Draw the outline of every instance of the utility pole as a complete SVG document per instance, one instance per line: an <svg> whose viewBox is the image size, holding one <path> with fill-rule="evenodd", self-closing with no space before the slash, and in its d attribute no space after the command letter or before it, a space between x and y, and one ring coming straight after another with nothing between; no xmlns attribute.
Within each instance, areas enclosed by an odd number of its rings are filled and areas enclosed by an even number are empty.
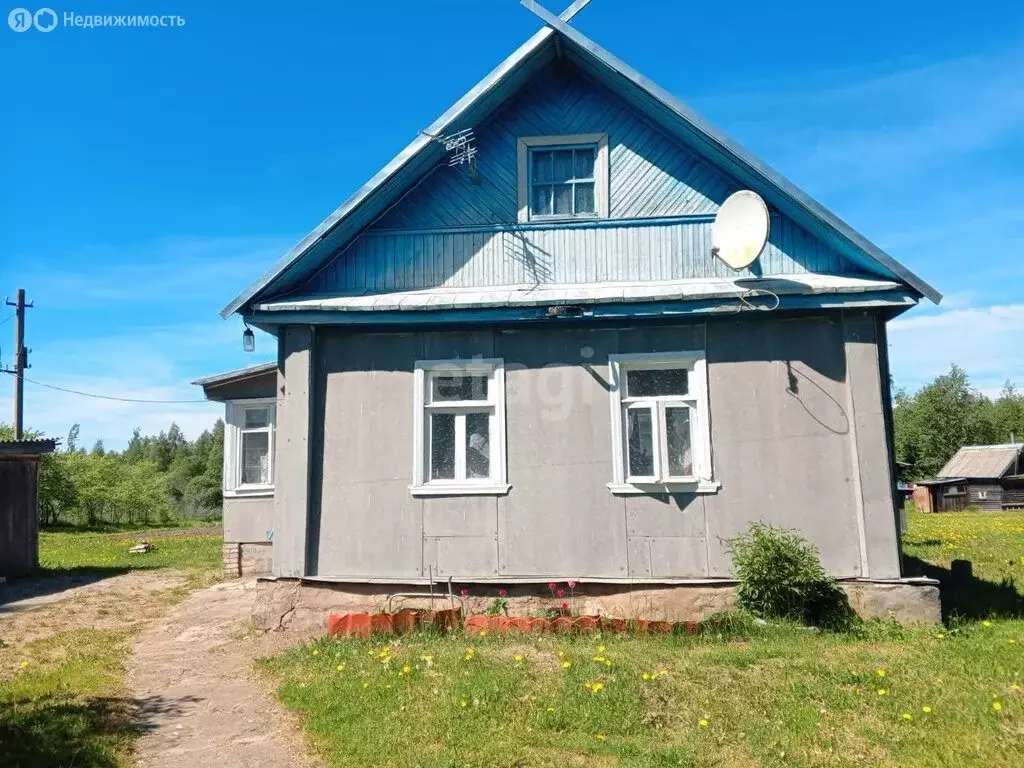
<svg viewBox="0 0 1024 768"><path fill-rule="evenodd" d="M15 307L16 317L15 336L15 362L14 369L5 369L8 373L13 373L15 378L14 387L14 421L15 439L20 441L23 437L23 426L24 404L23 400L24 382L24 370L28 367L28 350L24 346L25 318L25 309L33 307L33 302L25 303L25 292L24 288L18 288L15 302L5 299L6 305Z"/></svg>

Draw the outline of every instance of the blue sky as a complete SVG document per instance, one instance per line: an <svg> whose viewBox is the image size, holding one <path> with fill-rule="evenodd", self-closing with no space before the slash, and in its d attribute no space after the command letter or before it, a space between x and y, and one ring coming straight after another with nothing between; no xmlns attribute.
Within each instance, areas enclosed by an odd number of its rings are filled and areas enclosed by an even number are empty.
<svg viewBox="0 0 1024 768"><path fill-rule="evenodd" d="M192 378L271 358L273 348L262 338L255 357L240 352L240 321L220 321L218 310L349 195L540 25L516 0L429 2L142 2L52 8L81 14L176 13L187 21L181 28L59 28L48 34L0 29L0 70L4 91L0 137L6 150L0 169L0 295L23 285L37 305L27 315L33 379L68 388L142 399L197 399ZM889 327L896 383L912 389L959 361L979 388L994 395L1008 377L1024 385L1024 209L1018 183L1024 176L1024 6L986 2L986 13L965 13L962 5L871 0L855 4L735 2L723 5L644 0L595 0L574 22L582 31L682 99L947 294L941 308L923 305ZM152 433L175 420L193 437L221 412L210 404L131 404L82 398L28 384L26 422L57 436L81 421L83 441L122 447L135 424ZM10 363L13 324L0 306L0 354ZM0 420L10 412L9 378L0 378Z"/></svg>

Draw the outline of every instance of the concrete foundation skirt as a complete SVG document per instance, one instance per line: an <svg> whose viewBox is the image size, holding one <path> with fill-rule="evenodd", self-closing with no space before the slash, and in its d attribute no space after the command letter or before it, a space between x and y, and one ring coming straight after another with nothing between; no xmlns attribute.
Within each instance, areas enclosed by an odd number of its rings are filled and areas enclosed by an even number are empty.
<svg viewBox="0 0 1024 768"><path fill-rule="evenodd" d="M603 617L657 621L699 621L710 615L735 608L734 581L692 584L616 584L579 582L570 590L564 584L551 588L546 584L515 584L502 589L492 584L462 584L449 599L447 585L435 585L432 604L429 587L421 584L378 584L287 578L259 579L252 620L263 631L288 629L306 632L325 630L329 613L391 611L400 608L431 609L448 606L450 600L466 614L483 612L497 597L506 600L508 613L513 616L542 616L554 610ZM853 609L864 619L894 619L909 625L933 625L941 622L938 583L928 578L893 581L840 581Z"/></svg>

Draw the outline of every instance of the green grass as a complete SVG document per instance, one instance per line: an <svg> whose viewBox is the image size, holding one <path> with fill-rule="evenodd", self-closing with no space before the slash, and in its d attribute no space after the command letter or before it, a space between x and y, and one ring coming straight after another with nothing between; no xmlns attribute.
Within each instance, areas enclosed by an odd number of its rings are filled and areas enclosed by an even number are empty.
<svg viewBox="0 0 1024 768"><path fill-rule="evenodd" d="M131 747L138 733L123 682L124 668L133 639L146 621L159 617L196 588L219 578L221 537L209 535L153 538L157 551L146 555L129 555L127 551L145 532L130 538L117 538L115 534L78 533L45 531L40 534L41 576L83 571L109 577L135 570L170 569L184 573L187 582L171 581L169 587L134 593L131 606L125 606L123 592L47 604L30 612L11 614L0 626L0 766L16 768L46 768L69 765L78 768L108 768L132 764Z"/></svg>
<svg viewBox="0 0 1024 768"><path fill-rule="evenodd" d="M441 637L423 634L390 641L314 641L259 664L278 683L280 700L300 714L311 741L330 766L863 766L1004 766L1024 764L1024 620L956 621L952 628L907 629L892 622L867 623L851 634L821 634L794 627L749 628L743 637ZM1014 574L1009 560L1024 557L1024 516L944 516L940 519L912 517L909 548L919 557L933 557L939 571L954 556L973 560L978 583Z"/></svg>
<svg viewBox="0 0 1024 768"><path fill-rule="evenodd" d="M145 538L145 531L140 531L136 538L119 538L112 534L58 532L44 531L40 533L40 567L46 570L99 569L205 568L220 567L222 537L218 535L195 535L176 537L153 538L151 542L157 549L145 555L127 553L130 547Z"/></svg>

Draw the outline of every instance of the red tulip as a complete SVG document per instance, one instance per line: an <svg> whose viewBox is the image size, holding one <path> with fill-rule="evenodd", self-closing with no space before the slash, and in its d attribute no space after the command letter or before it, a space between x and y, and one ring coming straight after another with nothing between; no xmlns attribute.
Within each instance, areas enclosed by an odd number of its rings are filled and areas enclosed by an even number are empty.
<svg viewBox="0 0 1024 768"><path fill-rule="evenodd" d="M574 580L569 580L567 583L570 589L574 589L576 586L577 582Z"/></svg>
<svg viewBox="0 0 1024 768"><path fill-rule="evenodd" d="M461 596L464 597L468 597L469 595L469 590L466 588L462 588L460 591Z"/></svg>
<svg viewBox="0 0 1024 768"><path fill-rule="evenodd" d="M506 597L508 596L508 592L506 589L502 588L503 589L499 589L499 596L502 597Z"/></svg>
<svg viewBox="0 0 1024 768"><path fill-rule="evenodd" d="M569 603L563 601L560 607L564 610L568 610L569 606Z"/></svg>
<svg viewBox="0 0 1024 768"><path fill-rule="evenodd" d="M565 591L564 590L559 588L558 590L557 588L556 595L559 597L564 597L565 593Z"/></svg>
<svg viewBox="0 0 1024 768"><path fill-rule="evenodd" d="M548 584L549 590L554 591L556 588L557 584L555 582L551 582Z"/></svg>

